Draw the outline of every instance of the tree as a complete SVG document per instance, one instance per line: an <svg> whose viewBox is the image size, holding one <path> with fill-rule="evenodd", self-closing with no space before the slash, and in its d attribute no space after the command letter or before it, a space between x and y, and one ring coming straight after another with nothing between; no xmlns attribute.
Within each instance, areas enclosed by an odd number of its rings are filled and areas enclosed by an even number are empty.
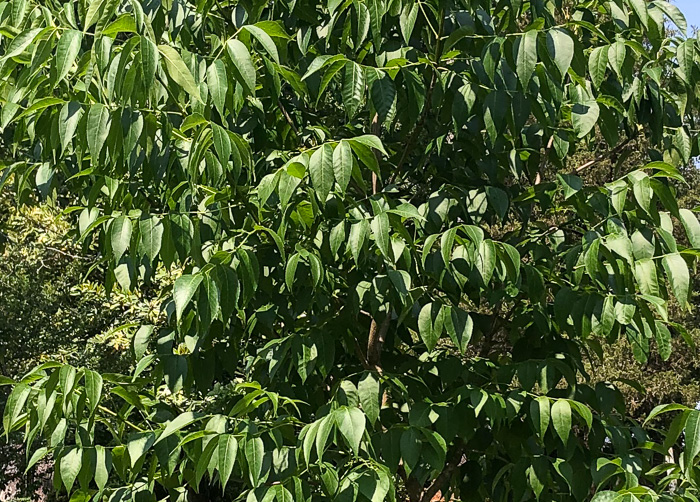
<svg viewBox="0 0 700 502"><path fill-rule="evenodd" d="M700 246L700 225L694 213L678 207L673 185L684 181L676 167L699 153L694 120L698 66L697 40L666 34L668 20L686 32L683 15L668 1L411 1L152 2L104 0L63 4L17 0L1 4L0 126L7 165L1 180L13 183L19 204L49 198L74 220L75 239L101 255L107 289L140 289L162 268L177 276L163 303L167 324L139 327L132 340L136 366L129 376L47 362L14 382L4 413L5 432L23 431L31 463L50 454L56 462L55 486L79 500L244 499L250 501L339 500L428 502L438 495L466 500L613 500L696 499L699 412L679 406L657 408L650 416L679 411L667 434L630 421L619 391L613 384L588 385L583 355L600 353L603 342L627 338L639 362L653 352L667 359L673 338L686 332L668 319L668 304L688 308L690 273ZM613 172L601 183L583 183L584 170L642 138L644 162L631 172ZM597 152L589 162L572 166L568 159L581 148ZM670 446L686 446L680 462L662 463ZM681 228L691 247L675 238ZM600 134L606 145L591 145Z"/></svg>

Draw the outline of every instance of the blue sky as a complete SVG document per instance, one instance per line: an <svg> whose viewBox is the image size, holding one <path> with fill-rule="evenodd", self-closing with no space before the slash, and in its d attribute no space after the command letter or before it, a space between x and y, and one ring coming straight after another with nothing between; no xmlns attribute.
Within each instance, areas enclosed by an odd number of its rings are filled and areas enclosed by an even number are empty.
<svg viewBox="0 0 700 502"><path fill-rule="evenodd" d="M689 26L695 26L700 27L700 0L675 0L676 7L679 7L686 17Z"/></svg>

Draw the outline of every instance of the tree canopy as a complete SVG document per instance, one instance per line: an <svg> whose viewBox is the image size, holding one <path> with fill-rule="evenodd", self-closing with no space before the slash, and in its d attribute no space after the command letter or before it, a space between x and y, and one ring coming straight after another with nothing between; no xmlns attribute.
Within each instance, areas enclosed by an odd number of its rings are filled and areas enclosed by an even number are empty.
<svg viewBox="0 0 700 502"><path fill-rule="evenodd" d="M678 206L674 185L685 182L677 167L697 156L698 46L678 8L663 0L426 0L307 1L13 0L0 2L0 148L5 161L0 184L12 183L19 204L50 200L74 223L73 237L86 249L99 254L107 290L145 288L163 269L177 277L163 297L163 324L138 326L133 338L134 369L130 374L104 373L57 363L44 363L14 382L3 415L5 434L22 431L31 465L49 454L55 463L54 486L78 500L110 500L383 501L430 502L437 494L462 500L697 500L700 412L676 404L655 409L645 427L629 419L618 387L589 381L583 359L602 355L602 345L625 337L640 363L652 353L669 358L672 337L687 338L684 327L669 320L669 307L688 309L691 271L700 250L700 224L694 212ZM613 168L601 180L584 182L585 171L642 137L644 162L631 171ZM661 412L676 413L668 433L650 427ZM569 160L581 149L590 152L589 161L575 166ZM675 445L685 453L664 459Z"/></svg>

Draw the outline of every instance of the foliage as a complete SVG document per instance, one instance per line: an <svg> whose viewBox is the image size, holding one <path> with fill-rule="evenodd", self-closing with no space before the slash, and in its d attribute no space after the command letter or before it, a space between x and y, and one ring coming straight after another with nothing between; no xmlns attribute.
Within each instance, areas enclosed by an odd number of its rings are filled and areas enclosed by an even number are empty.
<svg viewBox="0 0 700 502"><path fill-rule="evenodd" d="M669 304L687 309L700 229L695 213L678 207L673 185L684 181L676 167L699 153L695 133L698 41L666 33L668 19L685 32L684 16L669 2L636 0L415 2L411 0L235 2L150 2L111 0L65 3L14 0L0 3L0 118L4 150L12 156L2 179L13 183L20 204L37 194L60 205L74 221L74 238L101 255L107 290L143 288L161 267L179 274L164 304L168 326L141 326L134 339L135 371L129 375L45 362L14 383L2 421L7 432L22 430L33 462L51 453L56 463L55 486L81 500L136 500L213 498L257 500L431 500L438 492L464 500L584 500L597 492L593 500L696 500L700 412L678 406L662 410L679 412L667 436L629 421L616 386L587 383L582 353L601 353L601 340L627 339L637 360L670 356L671 338L686 332L668 317ZM601 134L611 155L640 136L648 146L639 168L603 183L585 183L569 157ZM679 465L658 464L685 428L685 451Z"/></svg>
<svg viewBox="0 0 700 502"><path fill-rule="evenodd" d="M134 293L119 292L107 300L101 283L102 279L91 266L94 260L92 256L80 256L80 250L64 239L68 227L56 211L46 206L21 211L11 206L12 195L7 189L0 200L0 227L5 232L6 244L0 256L0 368L0 374L19 377L40 363L55 360L76 365L86 365L103 371L128 370L131 364L129 330L118 329L121 323L144 323L155 319L152 304ZM15 434L7 445L0 445L0 498L17 493L39 500L47 500L42 494L51 484L49 466L44 466L35 474L22 476L26 463L19 434ZM0 391L0 406L4 406L7 393Z"/></svg>
<svg viewBox="0 0 700 502"><path fill-rule="evenodd" d="M7 190L6 197L0 204L0 224L5 229L7 241L4 251L0 256L0 316L4 321L0 327L0 367L4 375L19 376L46 360L58 360L77 365L88 365L104 369L120 367L127 369L131 359L128 355L129 336L120 336L116 329L124 322L133 323L153 322L158 313L146 300L127 292L120 292L107 301L101 283L103 279L91 267L95 259L89 256L80 256L80 250L63 239L68 227L55 211L45 207L20 212L9 205L12 196ZM31 343L18 343L18 340L31 340Z"/></svg>

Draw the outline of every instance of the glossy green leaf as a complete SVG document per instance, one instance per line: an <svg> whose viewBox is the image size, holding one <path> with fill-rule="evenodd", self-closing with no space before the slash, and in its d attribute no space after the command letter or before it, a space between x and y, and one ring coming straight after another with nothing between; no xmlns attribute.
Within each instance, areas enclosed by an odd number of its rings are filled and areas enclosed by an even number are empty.
<svg viewBox="0 0 700 502"><path fill-rule="evenodd" d="M62 33L56 48L56 55L54 60L55 76L56 83L61 81L68 73L75 62L81 47L82 37L82 33L76 30L65 30Z"/></svg>
<svg viewBox="0 0 700 502"><path fill-rule="evenodd" d="M171 79L177 83L187 94L199 101L203 100L200 95L198 84L197 85L192 74L185 64L177 50L167 45L159 45L157 49L165 63L165 67Z"/></svg>
<svg viewBox="0 0 700 502"><path fill-rule="evenodd" d="M316 191L320 201L324 204L333 186L334 178L334 158L333 147L328 144L324 144L314 152L309 161L309 172L312 183Z"/></svg>
<svg viewBox="0 0 700 502"><path fill-rule="evenodd" d="M232 39L227 42L226 49L236 71L236 78L246 89L248 93L253 94L256 86L256 71L249 52L246 46L240 40Z"/></svg>
<svg viewBox="0 0 700 502"><path fill-rule="evenodd" d="M555 401L551 408L551 420L554 428L557 434L566 445L568 443L571 432L572 421L571 420L571 408L569 402L563 399L560 399Z"/></svg>
<svg viewBox="0 0 700 502"><path fill-rule="evenodd" d="M176 308L177 317L180 321L184 310L192 299L202 281L202 275L197 274L195 275L183 275L176 280L173 287L173 296Z"/></svg>
<svg viewBox="0 0 700 502"><path fill-rule="evenodd" d="M222 490L224 490L231 476L236 459L238 448L238 443L235 437L229 434L226 434L219 437L218 444L218 450L219 472Z"/></svg>

